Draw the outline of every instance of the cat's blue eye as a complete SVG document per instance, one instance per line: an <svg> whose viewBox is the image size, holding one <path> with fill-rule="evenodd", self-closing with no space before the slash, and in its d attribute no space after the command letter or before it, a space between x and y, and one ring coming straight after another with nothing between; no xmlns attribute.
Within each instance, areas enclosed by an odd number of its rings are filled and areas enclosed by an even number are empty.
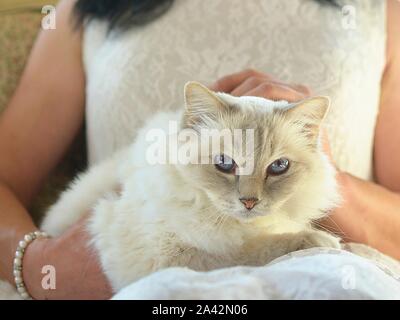
<svg viewBox="0 0 400 320"><path fill-rule="evenodd" d="M269 165L267 169L267 173L270 175L279 175L284 174L288 170L290 165L290 161L286 158L281 158L276 160Z"/></svg>
<svg viewBox="0 0 400 320"><path fill-rule="evenodd" d="M234 160L228 156L221 154L222 155L217 155L214 160L215 161L215 165L217 169L225 173L234 173L235 170L237 166Z"/></svg>

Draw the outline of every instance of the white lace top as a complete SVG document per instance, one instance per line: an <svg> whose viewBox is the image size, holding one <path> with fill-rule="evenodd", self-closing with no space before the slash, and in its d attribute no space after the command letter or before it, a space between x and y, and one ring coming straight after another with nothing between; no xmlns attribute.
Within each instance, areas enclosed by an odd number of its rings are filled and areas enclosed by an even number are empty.
<svg viewBox="0 0 400 320"><path fill-rule="evenodd" d="M195 80L208 84L222 76L251 67L271 74L284 81L309 85L316 94L329 95L333 101L327 124L334 159L339 168L365 179L372 179L372 159L373 139L380 93L380 82L385 63L386 33L386 0L347 0L345 9L322 5L313 0L175 0L173 7L164 15L144 27L134 27L123 33L107 35L107 25L103 22L93 21L86 26L84 34L84 61L87 78L87 128L89 159L91 164L109 156L117 149L130 143L138 130L149 117L159 110L170 110L183 107L183 86L186 81Z"/></svg>

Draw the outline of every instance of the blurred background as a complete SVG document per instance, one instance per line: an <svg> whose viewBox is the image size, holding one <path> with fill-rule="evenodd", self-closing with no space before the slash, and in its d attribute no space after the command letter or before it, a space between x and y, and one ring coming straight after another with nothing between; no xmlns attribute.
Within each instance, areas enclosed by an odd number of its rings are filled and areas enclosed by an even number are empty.
<svg viewBox="0 0 400 320"><path fill-rule="evenodd" d="M4 109L6 104L14 90L24 66L29 53L40 27L43 16L41 12L43 6L49 4L53 4L57 1L45 0L0 0L0 112Z"/></svg>

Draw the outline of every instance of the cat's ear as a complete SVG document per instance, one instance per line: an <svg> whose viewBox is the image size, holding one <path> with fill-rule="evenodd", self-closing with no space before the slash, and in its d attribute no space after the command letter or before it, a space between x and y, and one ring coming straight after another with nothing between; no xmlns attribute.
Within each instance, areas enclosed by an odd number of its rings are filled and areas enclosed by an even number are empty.
<svg viewBox="0 0 400 320"><path fill-rule="evenodd" d="M218 117L227 107L223 101L213 92L201 84L196 82L188 82L185 86L184 90L186 111L185 109L184 122L185 127L193 127L195 126L208 127L212 125L212 121L217 121Z"/></svg>
<svg viewBox="0 0 400 320"><path fill-rule="evenodd" d="M319 134L320 126L328 112L330 107L330 101L329 97L323 96L319 96L307 99L295 104L288 108L287 113L291 120L301 125L302 125L304 132L312 139L317 138Z"/></svg>

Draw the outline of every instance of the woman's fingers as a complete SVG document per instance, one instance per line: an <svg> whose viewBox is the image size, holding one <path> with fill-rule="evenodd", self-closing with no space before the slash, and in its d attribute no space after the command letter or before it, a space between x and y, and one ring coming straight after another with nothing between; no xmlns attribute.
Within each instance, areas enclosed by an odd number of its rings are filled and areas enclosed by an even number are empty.
<svg viewBox="0 0 400 320"><path fill-rule="evenodd" d="M266 78L256 77L249 77L240 84L230 92L231 95L236 96L240 96L247 95L247 93L253 90L263 83L266 82Z"/></svg>
<svg viewBox="0 0 400 320"><path fill-rule="evenodd" d="M243 82L249 78L255 77L258 78L263 78L266 80L272 80L272 77L252 69L248 69L243 71L226 76L216 81L210 88L210 90L223 92L230 93L236 88Z"/></svg>
<svg viewBox="0 0 400 320"><path fill-rule="evenodd" d="M298 91L302 93L307 97L311 96L312 94L312 92L310 88L304 85L299 84L295 84L293 85L289 85L289 86Z"/></svg>
<svg viewBox="0 0 400 320"><path fill-rule="evenodd" d="M291 85L276 81L268 80L264 78L258 77L250 77L244 81L229 94L236 96L253 95L249 92L254 92L257 88L257 92L262 92L264 87L264 91L272 93L274 92L283 93L286 89L288 92L288 96L290 97L294 96L293 91L296 92L295 96L305 98L310 96L310 91L307 86L301 85ZM273 99L273 97L268 97L263 94L262 97ZM281 97L283 100L286 96L282 93Z"/></svg>
<svg viewBox="0 0 400 320"><path fill-rule="evenodd" d="M252 69L248 69L243 71L226 76L220 79L210 87L211 90L229 93L235 96L257 96L275 100L286 100L290 102L298 101L306 98L311 95L311 90L306 86L299 84L289 84L283 83L275 79L270 75L259 72Z"/></svg>
<svg viewBox="0 0 400 320"><path fill-rule="evenodd" d="M265 98L273 100L285 100L289 102L299 101L304 99L308 96L292 88L291 87L275 83L270 83L266 82L261 84L257 87L250 91L245 94L248 96L256 96Z"/></svg>

